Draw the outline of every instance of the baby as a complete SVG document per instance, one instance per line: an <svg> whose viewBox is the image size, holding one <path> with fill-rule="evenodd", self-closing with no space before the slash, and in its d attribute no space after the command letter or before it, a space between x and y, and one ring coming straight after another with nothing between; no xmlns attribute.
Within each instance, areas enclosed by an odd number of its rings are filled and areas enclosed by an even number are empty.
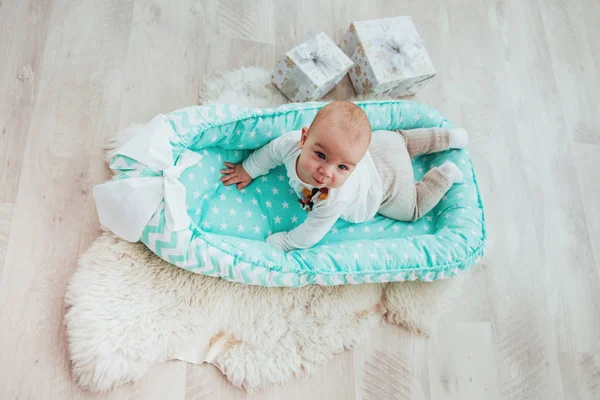
<svg viewBox="0 0 600 400"><path fill-rule="evenodd" d="M459 129L451 130L435 128L393 131L372 131L370 123L362 109L353 103L345 101L335 101L324 106L316 115L310 128L304 127L299 131L293 131L283 135L251 153L249 157L239 164L225 163L221 180L224 185L236 184L238 189L242 189L250 184L253 179L266 174L276 166L285 165L290 184L300 198L299 202L309 212L305 222L288 232L278 232L267 237L267 242L273 247L285 251L311 247L318 243L340 218L353 223L365 222L373 218L378 212L386 217L402 221L414 221L429 212L455 183L463 181L462 171L453 163L448 162L427 172L421 182L415 183L411 159L418 155L465 147L467 143L466 131Z"/></svg>

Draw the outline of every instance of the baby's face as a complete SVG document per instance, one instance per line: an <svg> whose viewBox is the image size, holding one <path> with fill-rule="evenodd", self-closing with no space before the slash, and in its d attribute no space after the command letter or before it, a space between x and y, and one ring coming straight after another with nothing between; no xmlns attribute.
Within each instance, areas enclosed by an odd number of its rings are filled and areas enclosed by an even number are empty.
<svg viewBox="0 0 600 400"><path fill-rule="evenodd" d="M338 188L343 185L364 156L369 146L368 140L363 140L353 144L341 130L326 124L320 124L311 128L310 134L305 126L302 130L302 138L299 145L302 151L298 159L296 167L298 176L303 182L316 187Z"/></svg>

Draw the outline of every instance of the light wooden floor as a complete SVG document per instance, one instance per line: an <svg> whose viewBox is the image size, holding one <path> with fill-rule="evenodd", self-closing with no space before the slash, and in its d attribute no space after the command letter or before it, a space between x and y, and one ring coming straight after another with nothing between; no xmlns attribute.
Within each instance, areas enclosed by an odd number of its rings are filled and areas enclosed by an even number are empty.
<svg viewBox="0 0 600 400"><path fill-rule="evenodd" d="M352 399L600 399L600 2L596 0L432 0L338 0L334 1L256 0L111 0L7 0L0 4L0 399ZM261 394L247 395L229 386L211 367L171 363L157 366L138 386L122 388L106 396L92 396L76 387L71 380L62 321L62 296L77 259L99 233L90 188L107 178L100 145L122 126L151 119L156 114L195 103L200 81L210 71L253 65L272 67L278 55L300 41L308 31L323 31L337 39L352 20L407 14L413 17L439 73L416 99L431 105L471 132L471 149L486 207L490 243L483 267L470 272L462 297L429 340L411 335L392 325L373 332L369 341L315 371L314 376Z"/></svg>

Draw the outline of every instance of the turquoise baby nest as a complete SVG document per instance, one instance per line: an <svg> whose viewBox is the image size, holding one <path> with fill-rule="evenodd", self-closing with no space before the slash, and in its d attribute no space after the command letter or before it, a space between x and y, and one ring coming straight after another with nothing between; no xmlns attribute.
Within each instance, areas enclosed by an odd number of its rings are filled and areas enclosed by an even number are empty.
<svg viewBox="0 0 600 400"><path fill-rule="evenodd" d="M189 228L175 232L166 227L164 201L143 230L140 240L161 258L188 271L253 285L298 287L309 284L331 285L418 280L431 281L452 277L477 263L484 252L486 237L483 207L473 167L467 150L454 150L418 157L413 160L416 181L420 179L431 167L438 166L449 160L457 164L465 175L464 183L454 185L444 198L428 215L413 223L400 222L378 215L372 220L358 225L339 220L319 244L312 248L283 253L272 248L264 241L269 234L292 229L307 217L288 184L284 167L278 167L239 192L234 186L225 187L219 181L224 160L235 163L243 161L251 150L260 147L284 133L309 125L320 108L327 103L312 102L292 104L270 109L245 108L234 105L193 106L164 114L164 119L173 129L170 138L174 161L187 149L202 155L200 162L188 168L178 178L186 189L187 214L190 218ZM454 127L441 115L429 106L407 101L365 101L355 103L367 113L374 130L409 129L423 127ZM130 158L118 154L111 160L111 168L120 172L115 180L144 176L160 176L160 172L147 168Z"/></svg>

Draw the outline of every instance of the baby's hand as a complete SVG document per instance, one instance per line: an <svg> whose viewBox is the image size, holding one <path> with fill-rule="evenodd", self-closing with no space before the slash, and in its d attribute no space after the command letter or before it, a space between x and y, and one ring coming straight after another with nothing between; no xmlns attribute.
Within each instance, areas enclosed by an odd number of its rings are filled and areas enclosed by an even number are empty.
<svg viewBox="0 0 600 400"><path fill-rule="evenodd" d="M221 179L222 183L227 186L233 184L237 184L237 188L240 190L244 188L249 185L252 181L252 179L243 167L242 164L234 164L226 162L224 164L226 168L220 171L224 175Z"/></svg>
<svg viewBox="0 0 600 400"><path fill-rule="evenodd" d="M272 247L283 252L287 252L296 249L290 248L288 248L285 243L285 236L287 232L278 232L271 235L266 238L266 242Z"/></svg>

